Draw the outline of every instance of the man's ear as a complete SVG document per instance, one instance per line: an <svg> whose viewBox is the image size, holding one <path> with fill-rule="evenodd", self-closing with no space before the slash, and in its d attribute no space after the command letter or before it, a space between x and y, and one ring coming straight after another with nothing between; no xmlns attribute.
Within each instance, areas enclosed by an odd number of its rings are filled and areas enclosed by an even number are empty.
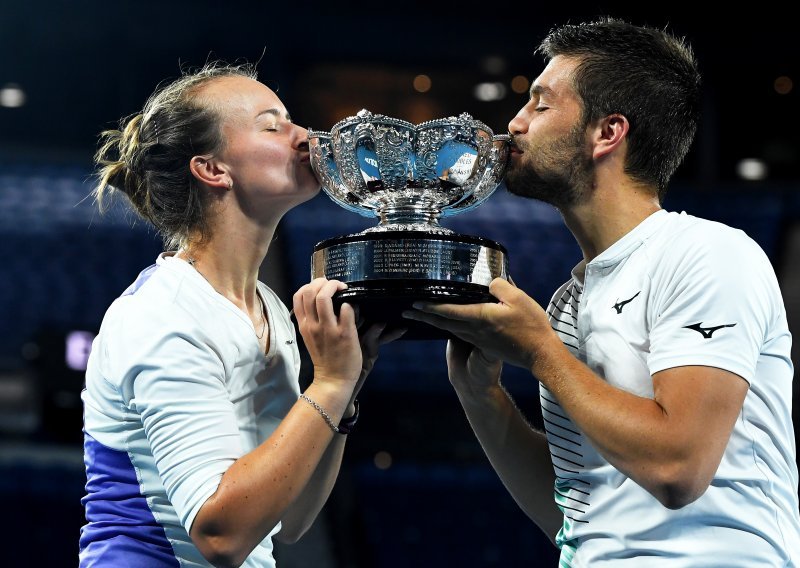
<svg viewBox="0 0 800 568"><path fill-rule="evenodd" d="M213 158L206 156L195 156L191 158L189 166L192 174L197 180L208 186L227 190L231 188L232 181L225 167Z"/></svg>
<svg viewBox="0 0 800 568"><path fill-rule="evenodd" d="M594 143L593 158L596 160L613 152L620 147L622 143L627 137L630 125L626 117L620 114L611 114L600 120L594 133Z"/></svg>

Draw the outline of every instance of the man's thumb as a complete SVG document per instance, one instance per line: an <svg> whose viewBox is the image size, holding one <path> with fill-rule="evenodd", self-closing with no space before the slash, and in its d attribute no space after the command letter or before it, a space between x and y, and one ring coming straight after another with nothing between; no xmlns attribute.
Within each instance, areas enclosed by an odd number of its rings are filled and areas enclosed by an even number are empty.
<svg viewBox="0 0 800 568"><path fill-rule="evenodd" d="M508 303L507 301L516 288L513 284L502 278L498 277L498 278L493 279L489 286L489 290L492 296L501 302Z"/></svg>

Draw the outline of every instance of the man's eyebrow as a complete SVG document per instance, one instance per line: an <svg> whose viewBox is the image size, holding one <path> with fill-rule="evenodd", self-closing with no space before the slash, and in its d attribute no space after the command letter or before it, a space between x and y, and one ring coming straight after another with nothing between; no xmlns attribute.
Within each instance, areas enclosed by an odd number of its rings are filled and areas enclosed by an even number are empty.
<svg viewBox="0 0 800 568"><path fill-rule="evenodd" d="M532 99L534 95L539 96L543 94L552 94L553 90L549 88L540 84L532 84L529 94Z"/></svg>
<svg viewBox="0 0 800 568"><path fill-rule="evenodd" d="M271 108L264 110L260 111L255 117L258 118L265 114L269 114L274 116L280 118L281 114L280 110L276 108ZM287 121L291 122L291 118L288 112L284 115Z"/></svg>

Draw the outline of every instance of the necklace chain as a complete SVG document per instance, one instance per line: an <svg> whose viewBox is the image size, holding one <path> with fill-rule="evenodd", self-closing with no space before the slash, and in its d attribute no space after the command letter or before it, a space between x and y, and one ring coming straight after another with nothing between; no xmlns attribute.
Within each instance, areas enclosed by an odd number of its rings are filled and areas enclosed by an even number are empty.
<svg viewBox="0 0 800 568"><path fill-rule="evenodd" d="M256 337L260 340L264 337L264 334L266 330L266 324L265 307L262 299L260 293L256 290L256 295L258 299L260 307L260 312L262 323L262 328L260 334L256 333Z"/></svg>
<svg viewBox="0 0 800 568"><path fill-rule="evenodd" d="M260 311L260 318L262 323L261 334L255 332L255 328L253 329L254 333L259 340L263 339L266 329L267 322L265 313L266 309L260 294L257 290L256 295L259 303ZM195 271L203 277L208 283L208 279L199 271L195 265L197 259L193 257L187 256L185 261L196 270Z"/></svg>

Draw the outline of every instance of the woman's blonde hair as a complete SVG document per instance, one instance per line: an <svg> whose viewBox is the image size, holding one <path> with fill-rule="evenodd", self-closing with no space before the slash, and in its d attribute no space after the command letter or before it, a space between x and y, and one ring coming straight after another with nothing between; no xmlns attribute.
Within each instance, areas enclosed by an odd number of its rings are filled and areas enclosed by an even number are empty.
<svg viewBox="0 0 800 568"><path fill-rule="evenodd" d="M216 60L193 72L185 72L177 79L158 88L148 99L142 111L121 120L119 128L101 132L99 148L94 157L98 181L93 193L101 211L106 210L106 202L110 193L123 192L138 215L152 223L160 233L168 250L185 246L190 235L205 239L210 232L206 192L201 191L189 168L191 157L201 155L214 155L224 147L219 110L198 94L204 84L221 77L240 76L256 79L254 67L247 63L231 65Z"/></svg>

